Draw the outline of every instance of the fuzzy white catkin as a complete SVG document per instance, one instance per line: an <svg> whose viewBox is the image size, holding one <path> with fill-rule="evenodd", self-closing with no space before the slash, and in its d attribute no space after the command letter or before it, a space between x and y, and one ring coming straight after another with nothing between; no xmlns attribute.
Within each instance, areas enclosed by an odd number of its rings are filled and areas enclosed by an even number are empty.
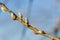
<svg viewBox="0 0 60 40"><path fill-rule="evenodd" d="M25 17L25 23L28 23L28 19L29 18Z"/></svg>
<svg viewBox="0 0 60 40"><path fill-rule="evenodd" d="M22 19L22 17L23 17L21 12L19 12L19 18Z"/></svg>
<svg viewBox="0 0 60 40"><path fill-rule="evenodd" d="M11 16L13 20L16 18L12 12L11 15Z"/></svg>

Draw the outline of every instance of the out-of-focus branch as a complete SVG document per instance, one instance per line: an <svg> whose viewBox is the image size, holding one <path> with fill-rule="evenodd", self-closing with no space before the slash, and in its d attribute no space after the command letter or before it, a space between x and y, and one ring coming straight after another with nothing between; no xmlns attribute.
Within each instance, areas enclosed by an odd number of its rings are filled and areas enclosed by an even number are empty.
<svg viewBox="0 0 60 40"><path fill-rule="evenodd" d="M60 39L55 37L48 34L42 30L39 30L30 25L29 22L28 18L25 18L25 20L21 19L23 18L23 15L19 13L19 17L15 15L15 13L8 9L5 5L6 4L0 3L1 7L1 9L3 12L7 12L10 13L11 16L13 20L17 20L30 29L34 31L35 34L39 34L47 37L53 40L60 40Z"/></svg>

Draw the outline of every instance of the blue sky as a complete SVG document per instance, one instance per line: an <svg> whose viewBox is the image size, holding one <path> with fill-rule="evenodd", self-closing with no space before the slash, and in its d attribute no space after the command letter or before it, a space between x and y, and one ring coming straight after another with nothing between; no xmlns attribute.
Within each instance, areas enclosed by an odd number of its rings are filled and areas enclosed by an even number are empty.
<svg viewBox="0 0 60 40"><path fill-rule="evenodd" d="M7 7L14 12L15 12L15 13L18 17L18 12L21 11L22 11L23 16L24 14L24 19L26 17L30 18L29 19L30 24L37 28L37 29L42 30L46 30L44 31L52 35L52 30L53 30L56 23L59 18L60 20L60 5L58 5L56 6L55 2L56 4L56 0L32 0L34 1L30 0L7 0L8 2L6 4ZM19 22L18 21L14 21L12 20L10 15L8 13L4 12L1 11L0 14L0 33L1 37L0 35L0 40L4 40L5 37L6 39L7 40L50 40L50 39L41 35L36 35L33 33L34 32L24 26ZM3 1L1 0L0 1L1 2L5 3L3 2L4 0ZM59 0L57 1L60 2ZM59 4L58 2L57 4Z"/></svg>

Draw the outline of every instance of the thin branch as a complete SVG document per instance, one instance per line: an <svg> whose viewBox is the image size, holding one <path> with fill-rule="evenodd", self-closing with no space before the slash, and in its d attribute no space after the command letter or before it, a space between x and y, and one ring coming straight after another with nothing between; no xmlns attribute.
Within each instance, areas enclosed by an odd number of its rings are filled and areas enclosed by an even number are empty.
<svg viewBox="0 0 60 40"><path fill-rule="evenodd" d="M21 19L23 18L23 15L21 14L19 14L19 17L15 15L15 13L10 10L2 3L0 3L1 7L2 5L1 10L4 12L8 12L11 16L13 20L17 20L30 29L34 31L35 34L39 34L49 38L53 40L60 40L60 39L55 37L48 34L42 30L39 30L30 25L29 22L28 18L25 18L25 20Z"/></svg>

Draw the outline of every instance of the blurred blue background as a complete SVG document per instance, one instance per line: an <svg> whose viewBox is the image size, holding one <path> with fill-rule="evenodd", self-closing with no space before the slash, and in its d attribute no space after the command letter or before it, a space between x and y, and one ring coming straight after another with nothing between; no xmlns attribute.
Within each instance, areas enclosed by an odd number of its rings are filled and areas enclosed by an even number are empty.
<svg viewBox="0 0 60 40"><path fill-rule="evenodd" d="M22 13L25 19L25 17L28 17L29 19L29 23L33 26L40 30L43 30L47 33L51 35L55 36L53 32L54 30L54 28L57 22L59 22L60 16L60 0L0 0L0 2L4 3L8 8L14 12L15 12L15 13L18 17L18 12L21 11L22 11ZM33 31L23 25L19 22L17 21L13 21L11 18L10 14L6 13L5 13L0 10L0 40L52 40L48 38L41 35L35 35ZM58 35L55 37L60 37L59 32Z"/></svg>

